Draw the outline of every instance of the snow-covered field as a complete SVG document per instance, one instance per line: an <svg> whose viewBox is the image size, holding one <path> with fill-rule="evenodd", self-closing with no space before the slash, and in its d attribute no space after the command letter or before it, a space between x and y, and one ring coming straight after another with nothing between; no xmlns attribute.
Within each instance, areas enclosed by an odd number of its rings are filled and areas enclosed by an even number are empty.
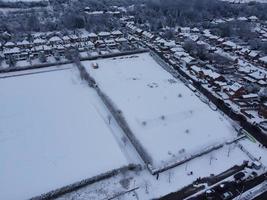
<svg viewBox="0 0 267 200"><path fill-rule="evenodd" d="M182 159L213 145L219 144L236 137L236 135L229 121L223 118L218 112L214 111L206 104L201 101L182 83L176 80L156 63L148 53L132 56L98 60L99 69L92 69L90 60L83 63L90 74L96 81L101 90L109 97L117 108L120 109L131 129L142 145L148 152L152 158L154 167L160 167L169 162Z"/></svg>
<svg viewBox="0 0 267 200"><path fill-rule="evenodd" d="M108 126L107 121L98 111L98 106L97 94L85 84L81 82L79 75L75 68L65 65L66 70L39 73L28 75L5 78L0 78L0 169L0 199L8 200L17 199L26 199L93 176L127 165L128 163Z"/></svg>

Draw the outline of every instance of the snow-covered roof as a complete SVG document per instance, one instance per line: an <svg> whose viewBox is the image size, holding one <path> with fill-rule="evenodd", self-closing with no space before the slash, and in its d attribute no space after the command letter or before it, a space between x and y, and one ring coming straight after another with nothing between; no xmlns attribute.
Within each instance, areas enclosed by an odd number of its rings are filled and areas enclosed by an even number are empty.
<svg viewBox="0 0 267 200"><path fill-rule="evenodd" d="M113 31L110 33L113 35L122 35L123 33L121 31L117 30Z"/></svg>
<svg viewBox="0 0 267 200"><path fill-rule="evenodd" d="M43 48L45 50L51 50L53 48L50 46L44 45Z"/></svg>
<svg viewBox="0 0 267 200"><path fill-rule="evenodd" d="M258 56L259 54L259 52L257 51L251 51L248 55L249 57L254 58Z"/></svg>
<svg viewBox="0 0 267 200"><path fill-rule="evenodd" d="M4 47L5 46L6 47L15 46L15 43L8 41L10 42L5 43Z"/></svg>
<svg viewBox="0 0 267 200"><path fill-rule="evenodd" d="M267 64L267 56L259 58L259 60L266 64Z"/></svg>
<svg viewBox="0 0 267 200"><path fill-rule="evenodd" d="M118 42L127 42L127 39L123 37L119 38L116 38L115 41Z"/></svg>
<svg viewBox="0 0 267 200"><path fill-rule="evenodd" d="M49 41L52 42L57 42L62 41L61 38L58 37L58 36L54 36L50 38Z"/></svg>
<svg viewBox="0 0 267 200"><path fill-rule="evenodd" d="M251 98L258 98L258 94L254 94L252 93L250 94L242 95L242 98L246 99Z"/></svg>
<svg viewBox="0 0 267 200"><path fill-rule="evenodd" d="M29 41L25 40L22 41L17 43L19 45L29 45L31 43Z"/></svg>
<svg viewBox="0 0 267 200"><path fill-rule="evenodd" d="M250 20L257 20L259 19L255 16L251 16L247 18Z"/></svg>
<svg viewBox="0 0 267 200"><path fill-rule="evenodd" d="M194 32L198 32L201 31L197 28L195 27L191 30Z"/></svg>
<svg viewBox="0 0 267 200"><path fill-rule="evenodd" d="M37 39L34 39L33 43L36 44L45 44L46 42L46 41L40 38L35 38Z"/></svg>
<svg viewBox="0 0 267 200"><path fill-rule="evenodd" d="M74 40L76 40L80 38L76 35L74 34L70 34L72 35L69 35L69 39L70 38Z"/></svg>
<svg viewBox="0 0 267 200"><path fill-rule="evenodd" d="M267 81L261 80L260 81L259 79L258 84L263 85L267 85Z"/></svg>
<svg viewBox="0 0 267 200"><path fill-rule="evenodd" d="M240 51L243 53L250 53L248 52L252 51L247 48L242 48Z"/></svg>
<svg viewBox="0 0 267 200"><path fill-rule="evenodd" d="M146 37L150 39L151 39L155 36L153 34L147 31L144 31L142 34Z"/></svg>
<svg viewBox="0 0 267 200"><path fill-rule="evenodd" d="M110 36L110 32L101 32L97 34L99 35L97 36L104 37Z"/></svg>
<svg viewBox="0 0 267 200"><path fill-rule="evenodd" d="M195 61L195 58L194 58L190 56L187 56L179 58L187 64L191 63L191 62Z"/></svg>
<svg viewBox="0 0 267 200"><path fill-rule="evenodd" d="M239 90L241 87L242 89L242 85L236 82L235 83L229 86L228 88L233 91L235 92Z"/></svg>
<svg viewBox="0 0 267 200"><path fill-rule="evenodd" d="M87 44L89 46L94 46L94 43L90 41L88 41Z"/></svg>
<svg viewBox="0 0 267 200"><path fill-rule="evenodd" d="M17 47L12 48L4 49L3 53L6 54L13 54L20 53L20 49Z"/></svg>
<svg viewBox="0 0 267 200"><path fill-rule="evenodd" d="M62 39L63 41L67 41L70 40L70 37L67 35L63 36Z"/></svg>
<svg viewBox="0 0 267 200"><path fill-rule="evenodd" d="M94 33L89 33L88 36L90 38L94 38L98 36Z"/></svg>
<svg viewBox="0 0 267 200"><path fill-rule="evenodd" d="M249 20L245 17L238 17L237 20L242 21L246 21Z"/></svg>
<svg viewBox="0 0 267 200"><path fill-rule="evenodd" d="M249 76L257 80L264 79L266 78L266 72L262 71L263 70L259 70L257 71L252 72L254 73L249 74Z"/></svg>
<svg viewBox="0 0 267 200"><path fill-rule="evenodd" d="M103 41L106 43L115 43L115 40L113 39L108 39Z"/></svg>
<svg viewBox="0 0 267 200"><path fill-rule="evenodd" d="M174 55L177 59L178 58L189 56L189 54L184 51L178 51L174 53Z"/></svg>
<svg viewBox="0 0 267 200"><path fill-rule="evenodd" d="M223 45L234 48L238 47L237 46L234 42L230 41L225 41L227 42L223 42Z"/></svg>
<svg viewBox="0 0 267 200"><path fill-rule="evenodd" d="M170 49L170 51L174 53L177 52L184 52L184 49L180 46L176 46Z"/></svg>

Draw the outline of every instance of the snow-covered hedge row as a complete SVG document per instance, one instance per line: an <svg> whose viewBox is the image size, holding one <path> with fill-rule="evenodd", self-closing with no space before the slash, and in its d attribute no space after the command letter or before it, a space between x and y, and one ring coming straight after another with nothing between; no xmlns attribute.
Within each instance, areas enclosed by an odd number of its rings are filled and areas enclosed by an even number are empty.
<svg viewBox="0 0 267 200"><path fill-rule="evenodd" d="M117 122L123 130L143 160L146 164L148 166L152 165L152 159L151 157L140 143L138 139L136 138L134 134L129 127L128 124L125 119L122 112L117 109L109 98L97 87L96 88L98 94L101 98L104 103L110 111Z"/></svg>
<svg viewBox="0 0 267 200"><path fill-rule="evenodd" d="M36 197L31 198L30 200L46 200L56 198L67 193L74 191L78 189L94 183L111 177L124 172L128 170L134 171L138 171L142 168L138 165L130 164L128 166L124 166L118 169L114 169L100 175L85 179L69 185L62 187Z"/></svg>

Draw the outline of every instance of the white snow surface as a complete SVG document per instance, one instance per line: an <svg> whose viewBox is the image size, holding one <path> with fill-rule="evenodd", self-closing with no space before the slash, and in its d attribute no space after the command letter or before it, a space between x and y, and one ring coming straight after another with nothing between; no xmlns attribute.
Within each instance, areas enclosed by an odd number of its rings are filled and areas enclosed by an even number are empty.
<svg viewBox="0 0 267 200"><path fill-rule="evenodd" d="M209 106L198 99L183 83L176 80L167 72L158 65L148 53L144 53L136 56L129 56L98 60L99 68L94 70L91 66L92 62L88 61L83 62L91 76L95 79L101 90L110 98L117 108L121 110L125 118L131 129L142 145L148 152L152 158L154 167L160 167L166 163L181 159L185 157L198 152L210 146L222 143L237 136L229 121L224 118L217 112L211 110ZM182 148L186 151L182 153Z"/></svg>
<svg viewBox="0 0 267 200"><path fill-rule="evenodd" d="M37 74L18 76L10 78L0 78L0 150L0 199L10 200L17 199L26 199L96 175L127 165L129 165L110 130L107 123L98 112L95 106L97 94L85 84L82 83L76 69L67 69L63 71L44 72Z"/></svg>

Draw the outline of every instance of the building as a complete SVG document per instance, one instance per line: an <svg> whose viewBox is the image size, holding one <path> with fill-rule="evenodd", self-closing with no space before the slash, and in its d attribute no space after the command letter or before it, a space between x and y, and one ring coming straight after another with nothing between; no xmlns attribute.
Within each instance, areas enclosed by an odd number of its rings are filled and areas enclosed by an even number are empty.
<svg viewBox="0 0 267 200"><path fill-rule="evenodd" d="M245 94L246 94L246 92L245 88L241 85L239 83L235 82L235 83L231 85L226 85L228 86L224 87L223 91L228 95L230 99L238 98Z"/></svg>
<svg viewBox="0 0 267 200"><path fill-rule="evenodd" d="M108 39L111 35L111 33L109 32L102 32L98 33L98 35L99 39L103 40L104 39Z"/></svg>
<svg viewBox="0 0 267 200"><path fill-rule="evenodd" d="M267 67L267 56L259 58L259 64L260 62L263 66Z"/></svg>
<svg viewBox="0 0 267 200"><path fill-rule="evenodd" d="M123 37L123 33L121 31L117 30L113 31L112 30L111 35L115 38Z"/></svg>
<svg viewBox="0 0 267 200"><path fill-rule="evenodd" d="M48 40L49 44L53 46L56 45L62 44L63 42L61 38L57 36L54 36L52 37Z"/></svg>
<svg viewBox="0 0 267 200"><path fill-rule="evenodd" d="M267 118L267 102L265 102L260 105L259 114L265 118Z"/></svg>

